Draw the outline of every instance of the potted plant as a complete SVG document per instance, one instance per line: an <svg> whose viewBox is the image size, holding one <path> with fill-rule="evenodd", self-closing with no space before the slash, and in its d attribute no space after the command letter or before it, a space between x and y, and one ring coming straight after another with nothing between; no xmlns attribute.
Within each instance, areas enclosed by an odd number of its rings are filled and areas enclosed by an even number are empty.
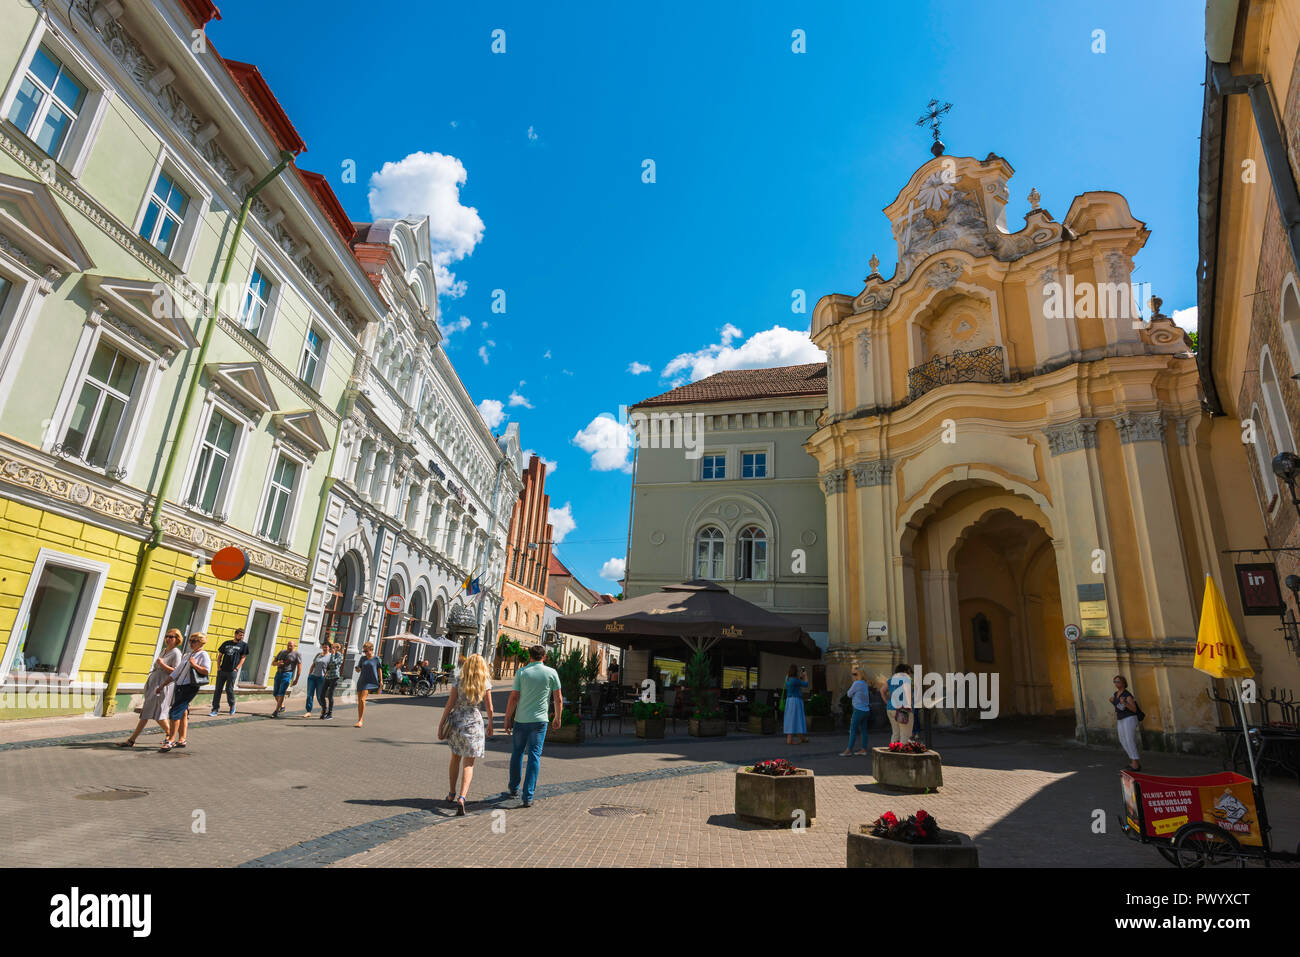
<svg viewBox="0 0 1300 957"><path fill-rule="evenodd" d="M772 707L762 702L755 702L750 706L747 727L748 732L759 734L773 734L776 730L775 714Z"/></svg>
<svg viewBox="0 0 1300 957"><path fill-rule="evenodd" d="M903 743L893 743L886 747L873 747L872 752L872 774L878 784L914 791L926 791L942 787L941 757L938 752L930 750L921 742L911 741Z"/></svg>
<svg viewBox="0 0 1300 957"><path fill-rule="evenodd" d="M964 835L941 829L933 816L921 809L903 821L890 810L875 821L848 830L847 866L851 868L870 867L917 867L958 868L978 867L978 850Z"/></svg>
<svg viewBox="0 0 1300 957"><path fill-rule="evenodd" d="M717 707L717 694L714 690L710 656L698 650L687 663L684 672L686 685L690 690L695 707L688 722L689 733L693 736L720 736L726 734L725 717Z"/></svg>
<svg viewBox="0 0 1300 957"><path fill-rule="evenodd" d="M584 664L581 651L575 649L560 659L557 653L553 652L558 660L556 669L560 679L562 696L565 703L562 712L560 730L548 733L548 739L561 743L580 743L583 739L579 705Z"/></svg>
<svg viewBox="0 0 1300 957"><path fill-rule="evenodd" d="M815 777L811 770L796 767L786 760L776 759L758 762L753 766L739 768L736 773L735 796L735 812L738 819L774 826L812 825L816 816L815 791Z"/></svg>
<svg viewBox="0 0 1300 957"><path fill-rule="evenodd" d="M632 714L636 724L636 737L641 738L665 738L666 719L669 713L667 706L662 702L650 702L636 701L632 707Z"/></svg>
<svg viewBox="0 0 1300 957"><path fill-rule="evenodd" d="M834 732L834 719L831 714L831 707L830 696L822 691L811 695L808 700L805 711L807 728L808 732Z"/></svg>

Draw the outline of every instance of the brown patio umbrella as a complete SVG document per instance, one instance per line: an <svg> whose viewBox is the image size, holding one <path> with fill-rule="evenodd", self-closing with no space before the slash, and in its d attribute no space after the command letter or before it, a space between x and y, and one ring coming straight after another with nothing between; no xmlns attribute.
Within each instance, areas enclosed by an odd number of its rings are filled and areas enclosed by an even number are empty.
<svg viewBox="0 0 1300 957"><path fill-rule="evenodd" d="M580 613L559 617L555 626L557 631L622 647L654 650L677 650L682 640L693 650L707 650L722 641L729 647L802 658L820 658L820 651L804 629L793 622L737 596L716 583L705 580L692 580L627 600L601 605Z"/></svg>

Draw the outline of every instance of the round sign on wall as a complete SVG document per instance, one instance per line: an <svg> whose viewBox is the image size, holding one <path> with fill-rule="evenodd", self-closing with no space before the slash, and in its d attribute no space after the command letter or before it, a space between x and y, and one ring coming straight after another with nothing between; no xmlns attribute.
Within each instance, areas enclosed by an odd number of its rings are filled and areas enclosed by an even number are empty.
<svg viewBox="0 0 1300 957"><path fill-rule="evenodd" d="M1064 633L1067 640L1072 643L1077 641L1081 635L1081 631L1078 625L1070 624L1065 627Z"/></svg>
<svg viewBox="0 0 1300 957"><path fill-rule="evenodd" d="M391 595L386 600L384 606L387 612L394 615L401 614L404 610L405 604L402 595Z"/></svg>
<svg viewBox="0 0 1300 957"><path fill-rule="evenodd" d="M249 559L247 553L238 547L230 546L218 550L213 556L210 563L213 576L219 580L226 581L235 581L242 577L247 571L249 567Z"/></svg>

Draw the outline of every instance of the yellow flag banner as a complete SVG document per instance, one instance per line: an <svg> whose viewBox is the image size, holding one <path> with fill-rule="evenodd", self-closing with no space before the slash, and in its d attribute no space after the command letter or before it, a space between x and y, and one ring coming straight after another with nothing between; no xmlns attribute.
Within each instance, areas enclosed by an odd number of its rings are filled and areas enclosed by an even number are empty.
<svg viewBox="0 0 1300 957"><path fill-rule="evenodd" d="M1213 578L1207 575L1194 664L1195 669L1217 678L1234 677L1253 677L1254 672L1246 657L1244 649L1219 588Z"/></svg>

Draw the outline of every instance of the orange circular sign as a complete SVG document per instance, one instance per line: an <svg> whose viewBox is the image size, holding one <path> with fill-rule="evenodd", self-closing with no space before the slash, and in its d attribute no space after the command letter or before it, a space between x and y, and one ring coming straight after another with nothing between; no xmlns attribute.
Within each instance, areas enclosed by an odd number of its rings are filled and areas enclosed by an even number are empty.
<svg viewBox="0 0 1300 957"><path fill-rule="evenodd" d="M238 547L230 546L218 550L211 559L211 570L214 577L223 581L234 581L239 579L247 572L249 565L248 555Z"/></svg>
<svg viewBox="0 0 1300 957"><path fill-rule="evenodd" d="M404 611L405 605L403 597L395 594L388 597L385 603L385 610L391 614L398 615Z"/></svg>

